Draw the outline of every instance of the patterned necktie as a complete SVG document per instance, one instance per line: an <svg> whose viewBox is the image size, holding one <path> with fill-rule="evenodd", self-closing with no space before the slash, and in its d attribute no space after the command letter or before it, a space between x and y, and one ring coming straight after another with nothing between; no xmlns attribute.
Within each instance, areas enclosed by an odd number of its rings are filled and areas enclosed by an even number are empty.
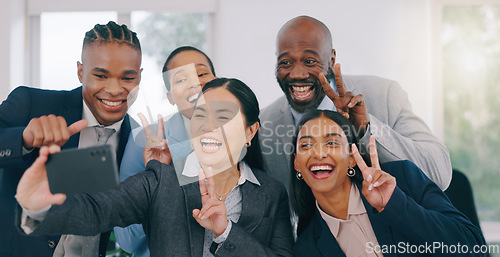
<svg viewBox="0 0 500 257"><path fill-rule="evenodd" d="M102 145L106 144L109 138L116 132L115 129L106 128L101 126L94 126L95 131L97 135L97 143L98 145Z"/></svg>

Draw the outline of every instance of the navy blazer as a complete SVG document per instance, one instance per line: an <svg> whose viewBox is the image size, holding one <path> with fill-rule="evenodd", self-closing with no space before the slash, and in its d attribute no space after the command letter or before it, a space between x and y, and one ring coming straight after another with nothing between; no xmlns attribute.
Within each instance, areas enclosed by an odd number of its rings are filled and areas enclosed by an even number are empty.
<svg viewBox="0 0 500 257"><path fill-rule="evenodd" d="M443 254L442 251L446 253L445 247L439 248L436 243L436 251L432 250L434 242L451 247L459 245L466 245L470 253L454 254L462 256L485 256L484 254L472 253L474 246L486 244L480 229L476 227L461 213L451 204L446 196L437 185L428 179L416 165L409 161L396 161L382 164L381 168L396 178L397 186L384 210L380 213L370 205L361 193L361 197L379 245L383 248L378 248L373 243L365 245L367 251L382 251L384 257L393 256L451 256L452 254ZM331 233L326 223L317 212L299 238L294 247L295 256L346 256ZM429 245L431 246L419 253L408 253L407 248L410 252L416 247L422 246L421 249ZM392 252L384 252L384 247L394 246ZM361 192L362 187L361 183L356 183Z"/></svg>
<svg viewBox="0 0 500 257"><path fill-rule="evenodd" d="M123 181L118 189L98 193L69 195L64 205L53 205L44 220L34 231L32 235L49 234L69 234L92 235L119 226L123 227L136 223L142 223L148 240L151 256L202 256L205 229L198 224L192 215L192 210L202 208L201 197L198 182L180 186L175 170L172 165L167 165L152 159L147 165L147 169ZM252 169L261 186L246 182L241 185L242 203L242 211L239 221L233 224L227 239L220 245L215 256L246 256L250 257L263 256L292 256L292 246L293 242L286 189L282 184L260 170ZM20 225L20 211L17 216L17 225Z"/></svg>
<svg viewBox="0 0 500 257"><path fill-rule="evenodd" d="M15 226L14 211L17 203L14 197L19 180L24 172L36 158L39 151L35 150L26 156L22 156L22 134L31 119L50 114L64 117L68 125L82 119L83 103L82 86L69 91L45 90L21 86L12 91L7 98L0 106L0 209L0 256L4 257L33 256L52 256L60 236L54 236L28 237L19 233ZM122 123L116 160L120 163L130 130L130 121L127 114ZM63 145L62 149L78 147L79 133L74 135Z"/></svg>

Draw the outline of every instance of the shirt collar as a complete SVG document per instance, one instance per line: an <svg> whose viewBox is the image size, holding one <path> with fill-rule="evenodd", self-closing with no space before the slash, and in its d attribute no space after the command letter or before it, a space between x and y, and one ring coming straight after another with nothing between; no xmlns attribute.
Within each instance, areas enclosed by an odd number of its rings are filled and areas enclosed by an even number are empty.
<svg viewBox="0 0 500 257"><path fill-rule="evenodd" d="M83 99L83 108L82 119L86 120L88 123L87 127L90 127L101 126L87 105L87 104ZM117 134L120 130L121 126L123 122L123 117L122 119L109 126L106 126L106 128L115 129L115 130Z"/></svg>
<svg viewBox="0 0 500 257"><path fill-rule="evenodd" d="M322 210L316 200L316 206L322 218L327 224L330 230L335 237L337 237L339 232L340 224L344 222L351 222L351 215L358 215L366 213L366 210L364 206L358 189L354 183L352 183L349 196L348 213L346 220L339 219L329 215Z"/></svg>
<svg viewBox="0 0 500 257"><path fill-rule="evenodd" d="M199 163L198 159L194 151L186 157L186 163L182 172L182 175L189 177L197 177L199 174L199 170L201 167ZM251 169L243 160L239 162L240 173L240 177L238 181L238 185L242 185L247 181L259 186L261 185Z"/></svg>

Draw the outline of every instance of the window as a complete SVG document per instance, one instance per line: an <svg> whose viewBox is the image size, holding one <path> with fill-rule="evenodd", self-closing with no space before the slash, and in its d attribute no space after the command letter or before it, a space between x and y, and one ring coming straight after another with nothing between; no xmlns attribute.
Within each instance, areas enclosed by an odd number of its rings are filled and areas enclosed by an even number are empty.
<svg viewBox="0 0 500 257"><path fill-rule="evenodd" d="M40 85L30 85L33 86L40 86L40 88L51 89L66 90L75 88L81 85L77 76L77 61L81 61L81 54L83 43L85 33L91 29L97 23L105 24L111 20L116 21L117 17L116 12L59 12L55 13L49 12L41 13L40 20L40 81Z"/></svg>
<svg viewBox="0 0 500 257"><path fill-rule="evenodd" d="M497 70L500 66L500 6L457 6L450 5L442 7L442 28L441 35L444 105L444 141L450 152L453 167L460 170L466 174L472 183L478 213L487 240L500 243L500 235L494 233L488 234L487 231L498 232L500 228L500 208L498 197L500 193L500 159L498 155L500 151L500 104L498 97L500 93L500 74Z"/></svg>
<svg viewBox="0 0 500 257"><path fill-rule="evenodd" d="M132 29L137 33L140 40L143 53L142 65L143 69L139 94L136 101L129 109L129 113L134 119L140 123L137 113L142 112L147 117L150 122L156 122L158 113L165 117L177 112L177 108L169 103L167 97L162 75L162 69L168 55L176 48L180 46L187 45L193 46L201 50L206 52L208 47L207 34L208 15L205 13L159 13L139 11L135 11L131 13L131 19Z"/></svg>

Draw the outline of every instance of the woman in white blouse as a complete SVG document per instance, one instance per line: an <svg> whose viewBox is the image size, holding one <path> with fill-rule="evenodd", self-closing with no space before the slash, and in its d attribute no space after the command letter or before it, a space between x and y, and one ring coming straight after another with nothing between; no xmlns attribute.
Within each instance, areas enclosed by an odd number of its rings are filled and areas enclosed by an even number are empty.
<svg viewBox="0 0 500 257"><path fill-rule="evenodd" d="M299 219L298 230L298 238L294 250L296 256L396 256L416 254L420 256L437 256L460 252L461 256L481 256L473 249L478 249L485 244L482 234L467 218L453 207L439 187L427 178L418 167L408 161L395 161L379 165L374 138L370 138L370 157L367 165L356 148L355 130L348 120L339 113L325 110L315 110L306 114L299 123L294 141L295 152L292 158L293 167L290 191L292 206Z"/></svg>

